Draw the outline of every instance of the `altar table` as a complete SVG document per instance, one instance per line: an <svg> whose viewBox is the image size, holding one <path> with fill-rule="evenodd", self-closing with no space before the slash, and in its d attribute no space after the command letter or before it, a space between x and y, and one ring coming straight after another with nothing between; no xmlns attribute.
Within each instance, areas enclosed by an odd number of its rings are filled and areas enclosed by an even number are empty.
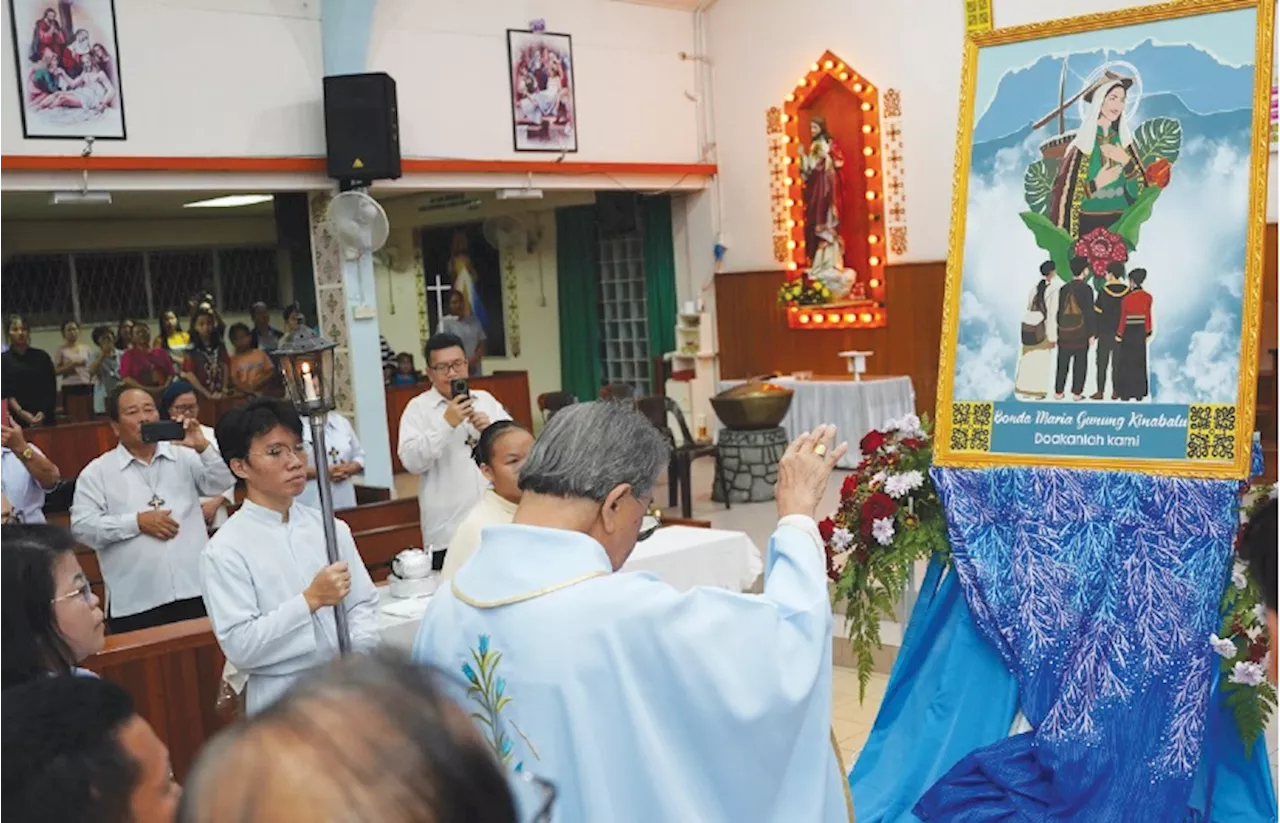
<svg viewBox="0 0 1280 823"><path fill-rule="evenodd" d="M838 377L825 377L809 380L797 380L786 376L767 381L794 391L793 402L782 424L790 439L825 422L837 426L837 439L848 441L849 450L837 465L843 469L854 469L861 460L858 443L865 434L882 426L888 420L915 412L915 393L909 376L892 377L865 377L860 381ZM720 381L719 392L746 382L739 380Z"/></svg>
<svg viewBox="0 0 1280 823"><path fill-rule="evenodd" d="M740 592L749 588L764 570L761 553L749 536L741 532L678 526L660 528L650 539L639 543L621 571L647 571L656 574L672 587L682 591L698 586L709 586ZM409 653L430 597L416 598L407 601L391 597L388 586L379 586L379 618L382 641L385 646ZM388 607L396 613L388 613Z"/></svg>

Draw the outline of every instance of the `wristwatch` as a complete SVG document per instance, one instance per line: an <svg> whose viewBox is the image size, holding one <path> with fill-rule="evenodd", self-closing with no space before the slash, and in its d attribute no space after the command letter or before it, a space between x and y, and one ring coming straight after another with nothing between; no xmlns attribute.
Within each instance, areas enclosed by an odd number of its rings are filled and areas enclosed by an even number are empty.
<svg viewBox="0 0 1280 823"><path fill-rule="evenodd" d="M32 446L29 443L19 454L20 459L25 462L30 460L34 457L35 453Z"/></svg>

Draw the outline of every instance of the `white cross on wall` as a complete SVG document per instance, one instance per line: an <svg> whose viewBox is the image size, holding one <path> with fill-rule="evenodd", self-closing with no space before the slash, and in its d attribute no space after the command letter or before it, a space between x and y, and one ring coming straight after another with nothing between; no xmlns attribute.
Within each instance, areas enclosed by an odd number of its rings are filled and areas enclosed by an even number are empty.
<svg viewBox="0 0 1280 823"><path fill-rule="evenodd" d="M437 309L437 325L445 315L443 295L448 293L452 290L451 286L443 282L440 275L436 274L434 277L434 283L427 286L427 291L434 292L435 302Z"/></svg>

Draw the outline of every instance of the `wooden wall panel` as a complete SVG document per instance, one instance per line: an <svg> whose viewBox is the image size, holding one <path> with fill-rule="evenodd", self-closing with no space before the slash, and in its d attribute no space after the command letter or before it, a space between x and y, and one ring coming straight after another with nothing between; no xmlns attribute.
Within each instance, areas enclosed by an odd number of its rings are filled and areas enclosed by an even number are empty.
<svg viewBox="0 0 1280 823"><path fill-rule="evenodd" d="M842 374L848 369L845 362L837 353L848 349L873 350L876 354L867 362L870 375L909 375L916 391L917 411L933 414L936 400L942 309L945 284L945 261L889 266L886 272L886 301L889 317L887 328L862 330L793 330L788 327L783 307L777 304L777 291L785 279L781 271L721 274L715 278L720 374L723 379L739 379L770 372L812 371L816 374Z"/></svg>
<svg viewBox="0 0 1280 823"><path fill-rule="evenodd" d="M1259 359L1262 370L1271 370L1274 366L1268 349L1277 348L1279 336L1277 328L1277 312L1280 307L1280 297L1277 284L1277 224L1269 223L1266 227L1264 238L1265 259L1263 275L1262 301L1262 320L1259 351Z"/></svg>

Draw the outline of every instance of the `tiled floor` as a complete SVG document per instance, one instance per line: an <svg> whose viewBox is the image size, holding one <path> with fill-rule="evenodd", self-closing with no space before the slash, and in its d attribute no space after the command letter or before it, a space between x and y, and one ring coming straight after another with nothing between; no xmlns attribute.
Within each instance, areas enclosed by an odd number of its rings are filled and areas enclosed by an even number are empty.
<svg viewBox="0 0 1280 823"><path fill-rule="evenodd" d="M833 707L832 728L841 751L842 760L846 770L851 769L870 733L888 681L887 675L872 673L864 699L860 703L857 671L836 666L833 675Z"/></svg>

